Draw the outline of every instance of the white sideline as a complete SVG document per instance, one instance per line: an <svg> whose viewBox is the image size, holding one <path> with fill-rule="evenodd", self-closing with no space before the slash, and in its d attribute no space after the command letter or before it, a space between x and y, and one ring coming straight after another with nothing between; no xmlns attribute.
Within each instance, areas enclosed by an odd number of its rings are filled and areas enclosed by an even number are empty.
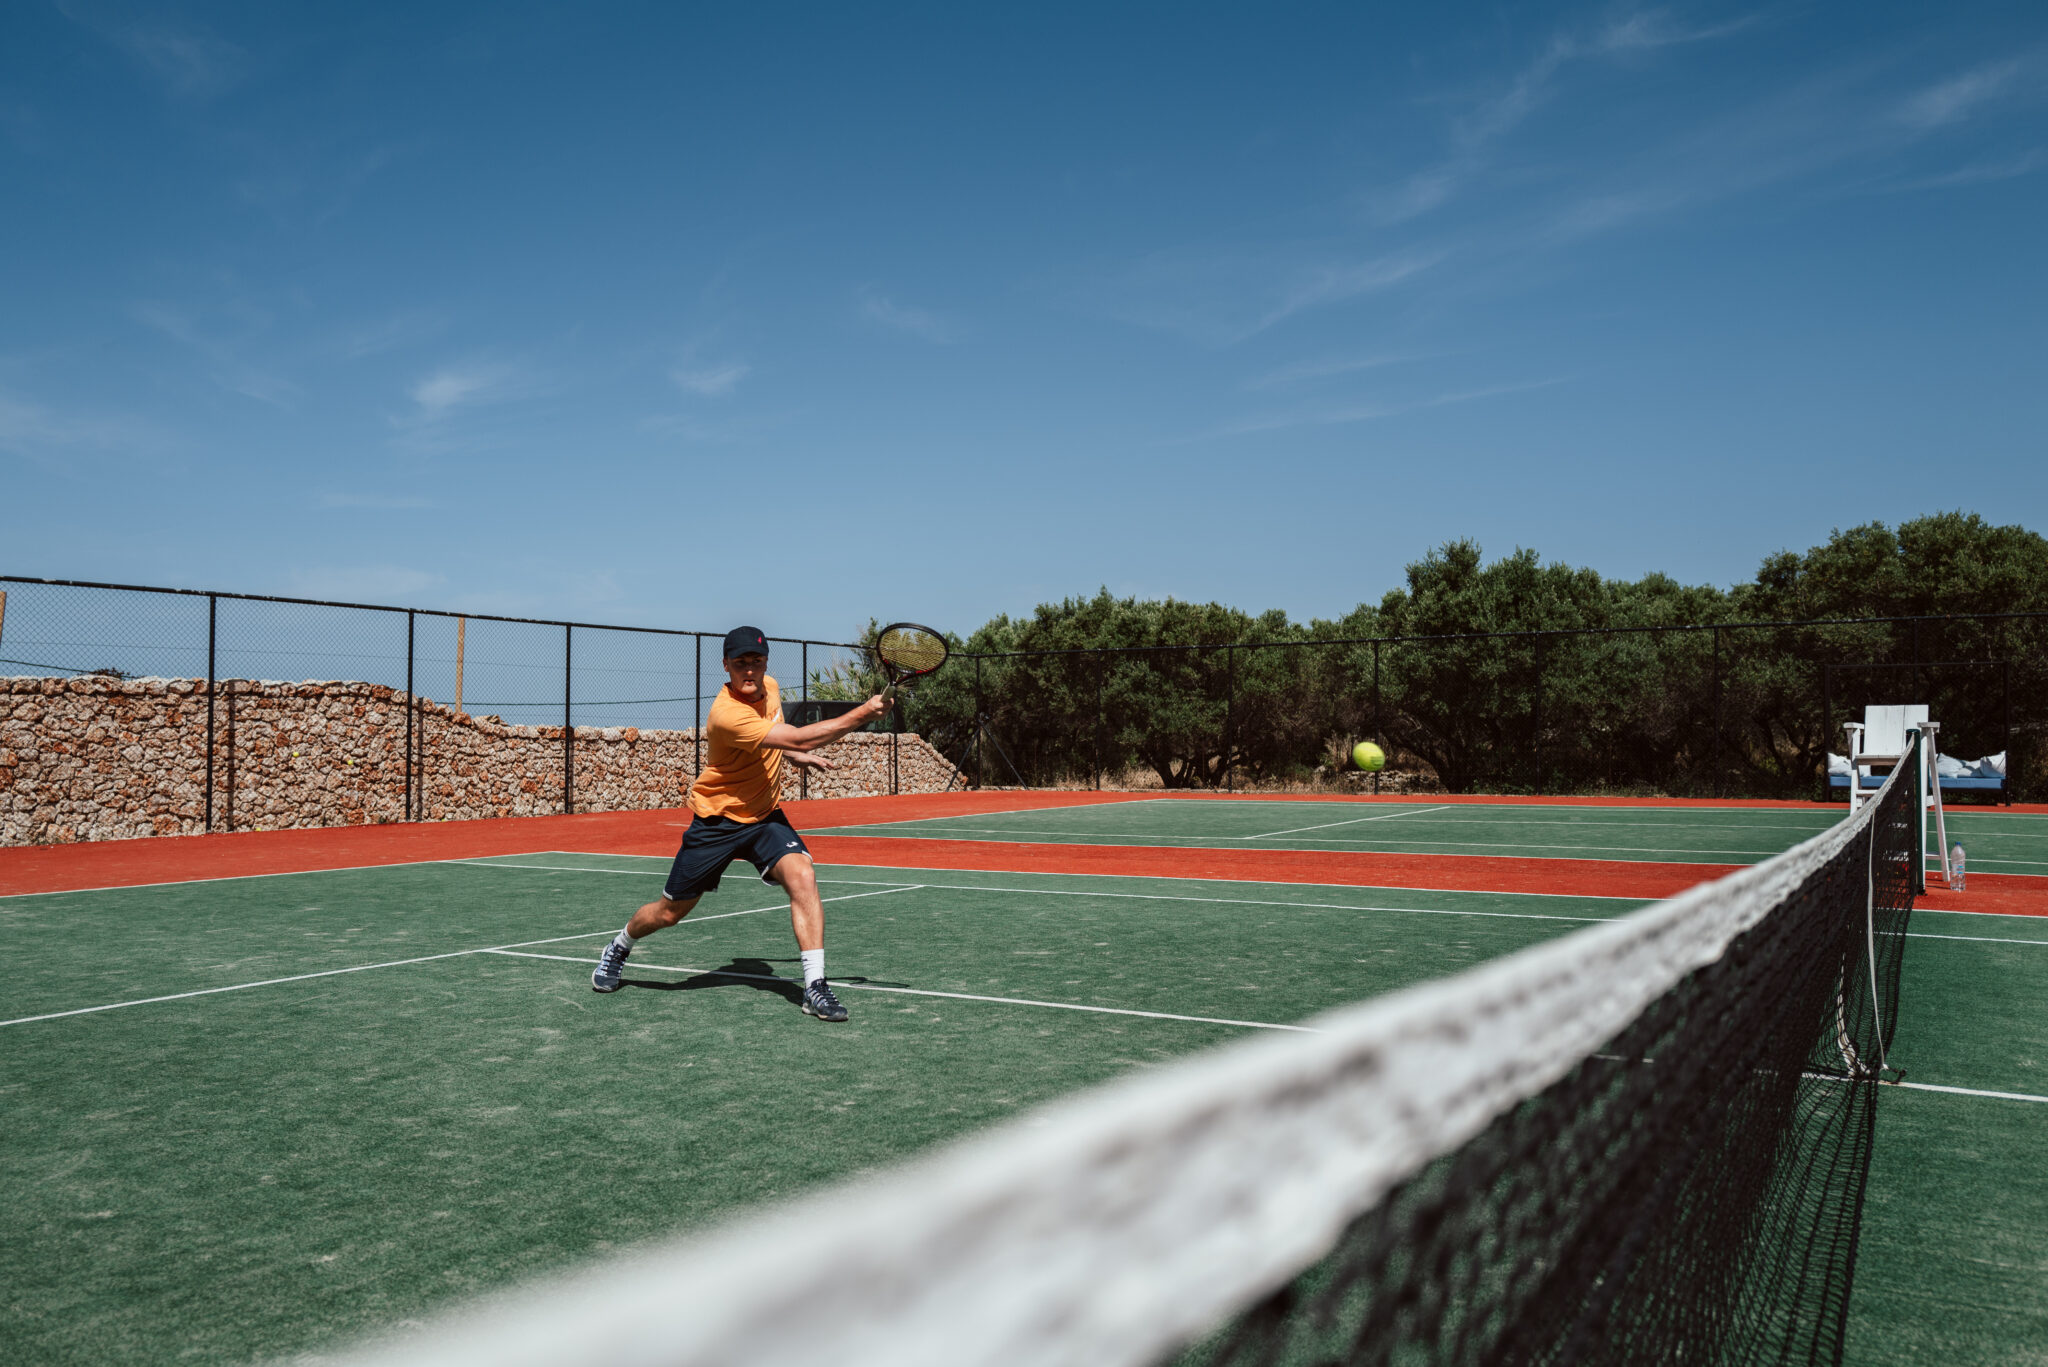
<svg viewBox="0 0 2048 1367"><path fill-rule="evenodd" d="M1059 1002L962 993L836 980L832 984L839 989L882 992L1073 1011L1314 1034L1319 1032L1311 1027ZM660 972L770 982L781 982L796 986L795 980L771 974L755 974L649 964L633 964L634 968ZM557 955L528 953L507 949L484 951L505 956L588 964L590 960Z"/></svg>
<svg viewBox="0 0 2048 1367"><path fill-rule="evenodd" d="M1898 1087L1914 1090L2034 1103L2048 1103L2048 1096L1908 1082L1899 1082Z"/></svg>
<svg viewBox="0 0 2048 1367"><path fill-rule="evenodd" d="M244 990L393 967L410 965L508 949L518 946L552 943L614 932L590 931L494 947L467 949L392 961L360 965L105 1004L0 1021L0 1028L22 1024Z"/></svg>
<svg viewBox="0 0 2048 1367"><path fill-rule="evenodd" d="M1251 835L1226 838L1237 839L1261 839L1368 822L1380 821L1447 810L1448 806L1408 808L1391 812L1384 812L1369 816L1311 826Z"/></svg>
<svg viewBox="0 0 2048 1367"><path fill-rule="evenodd" d="M606 929L506 944L453 951L393 961L359 965L92 1006L0 1021L0 1028L22 1024L270 986L479 954L500 953L524 947L617 933ZM770 906L689 919L705 921L786 909L785 901ZM904 891L915 885L890 886L876 892L848 894L820 900L834 902L884 895L891 891Z"/></svg>
<svg viewBox="0 0 2048 1367"><path fill-rule="evenodd" d="M1611 918L1606 917L1510 912L1323 903L1275 900L1113 892L1081 889L1043 889L926 883L915 885L923 888L1032 895L1185 902L1287 908L1322 909L1512 919L1532 919L1594 924ZM478 864L472 866L644 876L640 871L544 865ZM822 883L885 886L854 879L820 877ZM1303 886L1333 886L1313 884Z"/></svg>
<svg viewBox="0 0 2048 1367"><path fill-rule="evenodd" d="M959 885L924 883L915 886L942 890L1197 903L1507 919L1531 919L1588 924L1617 919L1613 917L1575 916L1538 913L1326 903L1260 899L1115 892L1087 889L1015 888L975 884ZM647 873L640 870L475 862L469 866L646 877ZM1946 935L1928 932L1908 932L1906 937L1995 943L2044 944L2048 941L2002 937ZM1915 914L1945 914L1971 916L1999 916L2032 922L2041 918L2002 913L1969 912L1916 907ZM867 885L865 880L821 877L821 883ZM1569 896L1565 894L1510 893L1506 896ZM1584 900L1621 900L1643 902L1654 900L1592 897ZM1308 887L1352 886L1339 884L1301 884ZM1396 891L1462 891L1421 889L1385 889ZM600 857L649 858L656 856L596 856ZM1099 878L1104 875L1055 875ZM941 870L936 872L973 872L977 870ZM861 865L827 867L870 868ZM877 882L873 886L900 886ZM717 917L692 918L707 921ZM754 914L745 912L720 915ZM1187 879L1177 881L1214 881Z"/></svg>
<svg viewBox="0 0 2048 1367"><path fill-rule="evenodd" d="M1685 855L1750 855L1775 858L1781 851L1718 849L1673 850L1668 847L1614 847L1512 842L1450 841L1387 837L1383 839L1406 845L1444 846L1451 849L1562 850L1579 852L1574 854L1513 856L1531 859L1582 859L1603 853L1637 853L1668 856ZM1130 848L1130 845L1104 843L1113 840L1134 842L1141 847L1176 849L1223 849L1231 846L1189 844L1187 840L1233 840L1257 837L1181 837L1182 843L1172 843L1174 837L1146 836L1121 836L1105 832L954 827L945 828L950 832L980 833L1010 835L1052 835L1094 837L1068 842L1071 847ZM1375 845L1384 841L1331 837L1320 842L1324 844ZM815 836L845 835L848 828L824 828L810 833ZM1697 861L1677 858L1643 862L1688 863ZM1301 853L1341 852L1306 849ZM882 839L917 838L912 836L886 836ZM1373 850L1368 853L1410 852Z"/></svg>

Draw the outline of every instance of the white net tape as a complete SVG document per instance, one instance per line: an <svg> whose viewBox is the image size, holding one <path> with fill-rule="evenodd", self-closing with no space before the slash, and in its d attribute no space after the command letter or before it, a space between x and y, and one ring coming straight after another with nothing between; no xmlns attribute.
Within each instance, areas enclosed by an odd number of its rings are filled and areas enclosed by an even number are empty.
<svg viewBox="0 0 2048 1367"><path fill-rule="evenodd" d="M658 1367L786 1361L811 1334L839 1367L1149 1363L1274 1289L1326 1252L1344 1226L1436 1157L1465 1143L1503 1112L1558 1080L1692 970L1709 963L1865 830L1882 804L1870 802L1855 816L1776 858L1639 911L1438 981L1316 1018L1316 1034L1254 1039L1097 1089L873 1179L809 1197L777 1214L508 1293L345 1359L369 1367L462 1363Z"/></svg>

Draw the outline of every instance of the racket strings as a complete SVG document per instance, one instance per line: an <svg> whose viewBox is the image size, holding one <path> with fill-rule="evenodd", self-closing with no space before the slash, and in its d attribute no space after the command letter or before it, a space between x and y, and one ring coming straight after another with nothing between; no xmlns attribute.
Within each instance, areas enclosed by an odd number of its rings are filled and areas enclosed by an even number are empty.
<svg viewBox="0 0 2048 1367"><path fill-rule="evenodd" d="M876 649L878 657L893 670L910 675L926 673L936 669L947 657L948 649L944 639L922 630L893 628L881 634Z"/></svg>

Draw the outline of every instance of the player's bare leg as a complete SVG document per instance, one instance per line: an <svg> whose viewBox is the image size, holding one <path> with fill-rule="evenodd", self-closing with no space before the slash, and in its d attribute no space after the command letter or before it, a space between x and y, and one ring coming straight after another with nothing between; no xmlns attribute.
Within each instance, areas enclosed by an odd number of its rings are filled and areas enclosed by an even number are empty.
<svg viewBox="0 0 2048 1367"><path fill-rule="evenodd" d="M626 933L636 940L676 924L693 910L701 897L697 896L673 901L664 895L636 910L626 928Z"/></svg>
<svg viewBox="0 0 2048 1367"><path fill-rule="evenodd" d="M633 946L642 938L678 923L695 907L701 897L693 896L682 899L671 899L664 895L638 908L625 928L605 947L592 977L593 991L614 992L622 985L622 967Z"/></svg>
<svg viewBox="0 0 2048 1367"><path fill-rule="evenodd" d="M813 865L808 857L794 854L782 858L773 866L770 876L784 887L790 895L792 929L799 947L804 979L802 1005L805 1012L827 1021L839 1022L847 1019L848 1012L832 992L824 972L824 917Z"/></svg>
<svg viewBox="0 0 2048 1367"><path fill-rule="evenodd" d="M801 855L790 855L779 860L771 870L770 876L785 888L790 897L792 929L801 951L823 951L824 915L817 887L814 867L810 859Z"/></svg>

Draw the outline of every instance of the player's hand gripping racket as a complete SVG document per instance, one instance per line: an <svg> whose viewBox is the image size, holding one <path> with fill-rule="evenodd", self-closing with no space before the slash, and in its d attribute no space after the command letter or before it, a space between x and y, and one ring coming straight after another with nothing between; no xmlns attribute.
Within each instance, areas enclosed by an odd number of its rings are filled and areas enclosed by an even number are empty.
<svg viewBox="0 0 2048 1367"><path fill-rule="evenodd" d="M882 628L877 637L874 652L883 670L886 682L882 695L886 707L892 705L899 687L937 670L947 660L949 649L944 636L932 628L910 623L896 623Z"/></svg>

